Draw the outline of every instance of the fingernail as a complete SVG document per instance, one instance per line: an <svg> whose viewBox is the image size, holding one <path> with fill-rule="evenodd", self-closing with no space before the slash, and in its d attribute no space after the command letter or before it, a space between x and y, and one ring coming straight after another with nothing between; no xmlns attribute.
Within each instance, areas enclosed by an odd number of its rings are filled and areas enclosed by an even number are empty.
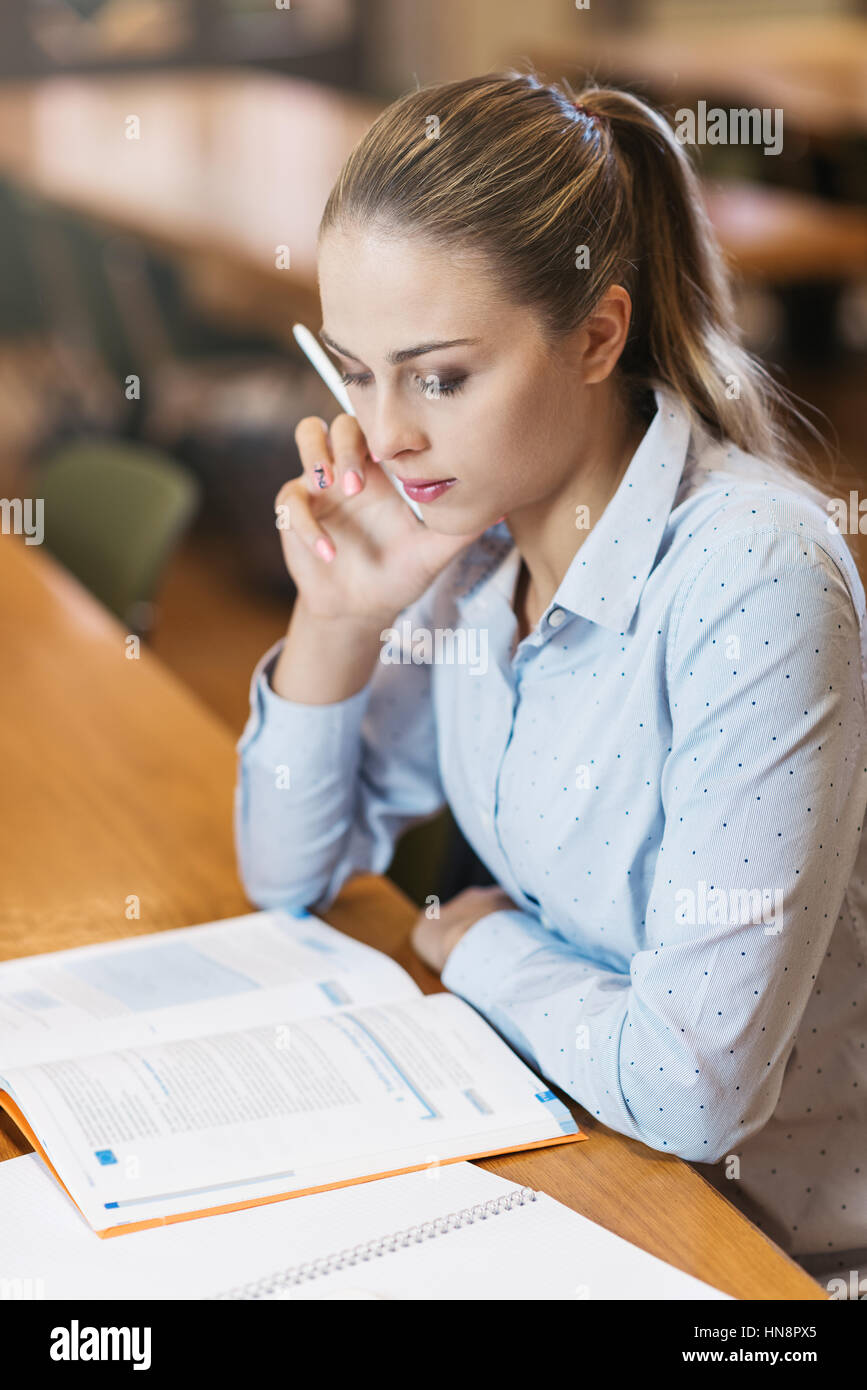
<svg viewBox="0 0 867 1390"><path fill-rule="evenodd" d="M348 496L357 494L362 489L362 481L358 473L354 470L350 470L343 476L343 491Z"/></svg>
<svg viewBox="0 0 867 1390"><path fill-rule="evenodd" d="M380 458L371 451L370 452L370 456L374 461L378 463L381 461Z"/></svg>
<svg viewBox="0 0 867 1390"><path fill-rule="evenodd" d="M316 542L315 549L324 561L329 562L333 559L335 551L333 547L326 538L320 537Z"/></svg>

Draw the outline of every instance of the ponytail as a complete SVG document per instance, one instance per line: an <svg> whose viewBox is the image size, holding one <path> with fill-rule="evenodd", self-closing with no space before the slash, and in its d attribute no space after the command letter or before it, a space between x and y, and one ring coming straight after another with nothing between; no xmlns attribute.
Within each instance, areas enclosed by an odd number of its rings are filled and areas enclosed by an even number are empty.
<svg viewBox="0 0 867 1390"><path fill-rule="evenodd" d="M797 420L816 436L816 431L794 406L790 394L777 383L760 361L741 345L729 274L703 200L699 181L690 159L665 118L647 103L627 92L594 86L584 90L576 100L577 108L595 121L600 133L600 158L617 171L604 179L612 201L612 218L622 222L615 279L628 290L633 306L629 335L618 365L632 390L641 390L658 380L669 386L717 441L728 440L747 453L763 459L817 487L824 497L826 482L792 438L788 421Z"/></svg>

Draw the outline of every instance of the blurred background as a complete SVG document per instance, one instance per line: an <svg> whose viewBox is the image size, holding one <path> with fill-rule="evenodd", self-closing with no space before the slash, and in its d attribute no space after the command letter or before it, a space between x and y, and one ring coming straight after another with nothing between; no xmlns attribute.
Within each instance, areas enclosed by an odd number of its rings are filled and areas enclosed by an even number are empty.
<svg viewBox="0 0 867 1390"><path fill-rule="evenodd" d="M586 73L631 88L669 112L696 105L783 108L785 143L777 156L755 145L701 146L698 151L708 208L736 277L739 319L748 345L806 403L831 452L806 438L840 497L863 484L867 425L867 4L808 0L596 0L584 7L566 0L222 0L13 0L0 16L0 497L45 497L46 545L237 733L246 719L250 672L262 652L285 631L293 596L274 523L273 500L282 482L300 471L292 433L302 415L334 415L338 407L293 343L291 323L321 324L315 276L315 238L322 207L343 159L382 106L411 87L530 61L547 81L566 77L577 91ZM446 898L470 882L491 882L446 814L406 835L389 873L420 903L433 885ZM133 514L134 540L113 519Z"/></svg>

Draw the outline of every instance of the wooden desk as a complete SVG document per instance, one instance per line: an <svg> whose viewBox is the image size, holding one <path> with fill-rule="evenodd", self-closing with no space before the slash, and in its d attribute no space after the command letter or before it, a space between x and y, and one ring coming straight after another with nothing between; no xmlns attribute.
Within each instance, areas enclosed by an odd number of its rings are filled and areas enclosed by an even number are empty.
<svg viewBox="0 0 867 1390"><path fill-rule="evenodd" d="M0 765L0 817L4 854L0 924L0 960L192 924L251 911L236 875L231 819L235 767L234 736L147 652L135 661L124 658L124 630L48 554L16 537L0 534ZM492 1172L542 1190L660 1257L739 1298L824 1300L824 1292L686 1163L614 1133L572 1104L589 1142L483 1161ZM394 955L426 992L441 986L412 953L405 938L416 909L388 880L366 874L351 881L326 917L332 925ZM5 1114L0 1121L0 1159L24 1153L30 1146ZM124 915L126 897L140 896L141 919L129 922Z"/></svg>

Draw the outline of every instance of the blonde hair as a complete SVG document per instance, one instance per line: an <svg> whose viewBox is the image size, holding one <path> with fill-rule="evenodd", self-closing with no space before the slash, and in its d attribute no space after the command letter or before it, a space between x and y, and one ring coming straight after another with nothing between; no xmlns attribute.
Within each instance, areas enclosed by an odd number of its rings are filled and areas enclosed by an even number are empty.
<svg viewBox="0 0 867 1390"><path fill-rule="evenodd" d="M610 285L621 284L633 300L630 333L616 368L637 413L646 410L647 393L662 383L676 393L694 421L719 442L728 441L826 498L829 484L790 430L796 419L827 448L813 425L794 407L794 398L741 343L728 271L702 200L699 179L664 115L636 95L592 82L574 98L565 83L544 85L535 74L509 71L425 86L401 96L380 114L346 161L328 199L320 225L320 239L331 226L375 224L400 235L415 231L434 242L482 251L493 265L499 285L516 301L538 310L549 341L580 326ZM589 268L576 273L575 252L581 244L589 249Z"/></svg>

